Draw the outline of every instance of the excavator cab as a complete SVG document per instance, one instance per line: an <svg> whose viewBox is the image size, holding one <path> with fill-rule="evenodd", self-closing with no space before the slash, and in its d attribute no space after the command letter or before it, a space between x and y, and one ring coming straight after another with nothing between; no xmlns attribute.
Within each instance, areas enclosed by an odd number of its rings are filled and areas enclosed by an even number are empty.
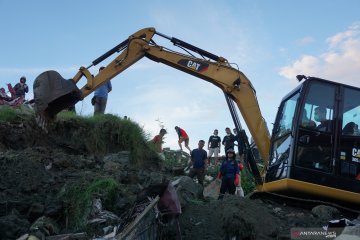
<svg viewBox="0 0 360 240"><path fill-rule="evenodd" d="M310 77L285 97L281 102L272 133L269 164L262 190L281 193L286 191L288 196L290 191L292 195L305 196L314 196L326 199L330 198L336 200L340 203L347 202L359 205L360 199L360 133L358 127L360 123L360 89L342 84L329 81L322 79Z"/></svg>

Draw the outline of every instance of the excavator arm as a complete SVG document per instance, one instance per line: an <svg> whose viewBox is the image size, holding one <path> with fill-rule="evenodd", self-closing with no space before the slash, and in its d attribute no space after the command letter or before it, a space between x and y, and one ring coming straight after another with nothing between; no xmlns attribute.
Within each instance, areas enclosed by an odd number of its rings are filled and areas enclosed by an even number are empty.
<svg viewBox="0 0 360 240"><path fill-rule="evenodd" d="M83 76L87 79L87 83L80 90L75 87L56 99L52 99L55 103L42 99L44 91L52 92L52 88L41 89L41 86L45 84L46 86L55 81L50 75L57 75L56 73L46 74L51 77L45 77L41 75L35 80L34 86L35 108L36 114L42 118L53 119L59 111L85 98L100 86L113 78L144 57L146 57L154 61L159 62L187 73L211 83L218 87L236 103L264 161L268 160L269 149L270 145L270 138L266 123L262 116L253 86L247 77L240 71L231 66L226 59L215 55L178 39L164 35L158 32L153 28L145 28L133 34L126 40L92 62L88 68L82 67L72 80L65 80L60 76L56 76L57 80L62 82L56 85L67 85L65 83L76 85ZM153 39L155 34L168 39L175 45L185 50L188 54L179 53L156 44ZM98 64L116 52L121 53L94 77L88 69L93 66ZM196 53L204 58L197 58L191 52ZM37 107L36 102L48 104L41 104ZM72 99L67 101L64 99Z"/></svg>

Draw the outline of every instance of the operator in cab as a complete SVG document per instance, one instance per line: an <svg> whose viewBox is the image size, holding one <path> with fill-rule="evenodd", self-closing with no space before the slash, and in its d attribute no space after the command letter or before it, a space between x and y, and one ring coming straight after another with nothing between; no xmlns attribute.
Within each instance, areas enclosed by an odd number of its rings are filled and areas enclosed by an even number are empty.
<svg viewBox="0 0 360 240"><path fill-rule="evenodd" d="M326 108L324 107L318 106L320 107L315 108L314 113L315 114L314 117L315 121L320 122L320 123L316 128L317 130L325 132L331 131L332 125L332 121L326 119Z"/></svg>

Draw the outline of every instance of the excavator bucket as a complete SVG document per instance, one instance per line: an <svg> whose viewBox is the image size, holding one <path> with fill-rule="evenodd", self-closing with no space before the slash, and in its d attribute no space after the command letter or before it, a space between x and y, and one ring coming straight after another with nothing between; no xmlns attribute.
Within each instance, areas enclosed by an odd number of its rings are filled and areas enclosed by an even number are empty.
<svg viewBox="0 0 360 240"><path fill-rule="evenodd" d="M64 79L58 72L54 71L47 71L40 74L35 80L33 85L34 99L35 103L34 108L38 124L44 128L46 124L54 120L57 113L77 103L81 99L81 92L73 81L72 79L68 80Z"/></svg>

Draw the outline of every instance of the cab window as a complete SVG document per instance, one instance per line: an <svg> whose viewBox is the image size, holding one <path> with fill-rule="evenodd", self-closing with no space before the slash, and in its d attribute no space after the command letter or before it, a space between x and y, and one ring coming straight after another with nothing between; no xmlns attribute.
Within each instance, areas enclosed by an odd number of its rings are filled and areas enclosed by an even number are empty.
<svg viewBox="0 0 360 240"><path fill-rule="evenodd" d="M340 150L338 154L340 167L340 173L343 177L347 177L351 179L355 179L360 180L360 135L359 131L360 119L360 91L355 89L344 87L344 96L341 116L342 115L342 126L340 138Z"/></svg>
<svg viewBox="0 0 360 240"><path fill-rule="evenodd" d="M360 121L360 94L358 90L354 90L352 89L346 88L344 92L344 103L342 119L343 119L342 126L342 135L356 136L360 135L359 129Z"/></svg>
<svg viewBox="0 0 360 240"><path fill-rule="evenodd" d="M301 108L301 114L297 137L296 154L295 163L299 166L307 168L314 169L325 172L331 172L332 149L333 143L334 118L335 114L334 110L335 104L336 89L333 85L315 82L309 86L304 100L304 104Z"/></svg>
<svg viewBox="0 0 360 240"><path fill-rule="evenodd" d="M283 136L291 132L293 124L294 116L298 99L299 97L299 93L297 93L289 99L284 102L279 112L278 121L278 123L274 132L274 137L275 139Z"/></svg>
<svg viewBox="0 0 360 240"><path fill-rule="evenodd" d="M288 158L290 153L291 139L291 133L293 125L295 112L297 103L299 98L299 92L287 100L282 103L279 110L273 134L273 140L274 138L272 156L270 161L270 165L280 164L281 162L285 162Z"/></svg>

